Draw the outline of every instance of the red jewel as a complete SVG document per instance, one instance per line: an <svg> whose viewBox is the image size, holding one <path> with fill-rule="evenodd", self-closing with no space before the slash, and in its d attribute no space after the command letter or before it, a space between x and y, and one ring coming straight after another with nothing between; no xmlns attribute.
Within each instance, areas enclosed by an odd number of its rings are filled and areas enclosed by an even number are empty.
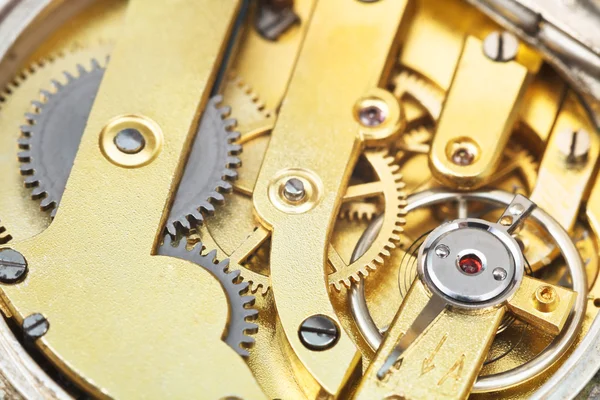
<svg viewBox="0 0 600 400"><path fill-rule="evenodd" d="M459 266L463 272L470 275L475 274L481 271L482 267L482 263L480 259L476 255L472 254L468 254L460 258L459 262Z"/></svg>

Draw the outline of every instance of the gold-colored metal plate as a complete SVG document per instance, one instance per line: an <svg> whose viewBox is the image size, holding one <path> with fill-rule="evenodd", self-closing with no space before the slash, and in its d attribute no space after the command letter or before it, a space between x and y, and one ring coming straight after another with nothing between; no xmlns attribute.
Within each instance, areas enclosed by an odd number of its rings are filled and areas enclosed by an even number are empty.
<svg viewBox="0 0 600 400"><path fill-rule="evenodd" d="M481 41L473 37L467 39L440 117L430 151L430 167L435 178L447 185L454 187L474 189L480 187L490 180L501 159L501 155L518 116L518 108L530 75L527 68L514 61L504 63L490 60L483 54ZM468 155L461 158L461 151Z"/></svg>
<svg viewBox="0 0 600 400"><path fill-rule="evenodd" d="M548 212L568 231L572 230L580 208L580 204L590 190L591 181L600 151L600 140L596 131L586 116L585 111L579 103L576 96L573 92L568 92L552 130L538 174L538 180L531 196L532 201ZM582 161L575 160L571 163L568 159L572 146L586 146L586 154ZM584 130L583 137L574 137L580 129ZM576 153L578 148L573 149Z"/></svg>
<svg viewBox="0 0 600 400"><path fill-rule="evenodd" d="M2 296L18 324L31 313L41 312L50 322L50 330L37 343L42 352L73 380L97 396L162 398L167 397L194 397L199 386L208 398L231 396L260 399L263 395L243 360L220 339L227 319L227 302L219 283L199 266L178 260L152 256L161 232L162 221L186 155L186 150L201 109L205 103L239 4L237 0L218 1L180 1L178 5L159 1L131 0L121 36L116 46L89 119L59 212L47 230L30 240L10 244L27 258L29 266L28 278L21 284L2 287ZM157 144L158 154L149 164L128 169L110 163L100 151L99 135L110 120L125 114L136 114L151 122L149 130L163 141ZM203 365L210 365L215 374L198 374ZM237 378L229 383L228 374L234 374Z"/></svg>
<svg viewBox="0 0 600 400"><path fill-rule="evenodd" d="M406 1L367 3L337 0L317 3L285 101L272 134L271 139L256 186L253 199L256 213L268 229L272 230L270 263L271 283L280 320L291 347L290 357L298 357L300 363L297 370L306 369L329 394L336 394L343 388L360 358L346 334L342 332L336 345L330 350L317 352L305 348L298 337L298 328L307 317L318 314L337 320L330 302L324 275L329 237L346 184L358 156L360 148L359 126L352 113L354 105L368 90L379 86L385 81L392 66L393 54L398 45L398 32L407 5ZM311 186L316 196L298 210L278 203L277 197L278 185L293 175L305 179L305 186ZM353 74L338 74L339 69L353 64ZM375 43L380 45L361 47L357 43ZM326 58L322 56L333 50L336 54Z"/></svg>
<svg viewBox="0 0 600 400"><path fill-rule="evenodd" d="M575 301L578 294L568 289L533 278L525 276L519 288L512 299L509 302L509 308L516 316L533 325L551 334L557 335L563 327L573 307Z"/></svg>
<svg viewBox="0 0 600 400"><path fill-rule="evenodd" d="M488 350L505 310L501 307L477 314L458 313L447 309L438 316L404 353L399 363L393 367L384 379L378 379L377 372L402 335L406 332L417 317L429 299L429 294L420 280L416 279L397 313L375 358L366 372L357 391L356 399L370 399L374 398L389 399L399 398L416 399L466 399L487 355Z"/></svg>

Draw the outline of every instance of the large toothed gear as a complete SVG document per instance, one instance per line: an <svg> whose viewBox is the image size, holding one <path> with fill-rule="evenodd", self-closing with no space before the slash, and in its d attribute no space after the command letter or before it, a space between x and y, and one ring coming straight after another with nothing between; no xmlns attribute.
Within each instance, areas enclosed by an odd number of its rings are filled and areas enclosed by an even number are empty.
<svg viewBox="0 0 600 400"><path fill-rule="evenodd" d="M210 99L204 111L185 167L184 172L173 202L167 224L167 231L174 236L178 230L187 232L204 221L204 216L213 214L215 210L215 205L223 203L224 199L223 194L231 192L232 188L231 181L237 179L237 173L235 169L241 165L241 161L237 156L242 150L241 145L234 143L241 135L233 130L237 122L228 116L231 111L231 107L220 107L223 97L218 95Z"/></svg>
<svg viewBox="0 0 600 400"><path fill-rule="evenodd" d="M32 102L34 112L26 115L26 123L21 128L22 136L19 142L21 167L25 185L32 188L32 198L41 200L40 207L55 214L66 185L86 123L105 71L105 64L93 59L89 72L81 63L77 67L77 77L66 71L67 84L52 80L53 90L42 90L40 99ZM237 178L236 169L241 163L237 156L241 151L241 145L234 143L240 135L232 130L237 123L228 117L231 108L219 106L222 96L215 96L209 100L198 127L179 187L175 195L167 225L167 231L174 236L179 232L186 232L203 222L205 216L214 214L216 204L224 202L224 194L232 190L231 181Z"/></svg>
<svg viewBox="0 0 600 400"><path fill-rule="evenodd" d="M341 290L341 285L348 287L368 276L370 272L375 270L384 263L386 258L390 256L390 252L400 245L406 213L404 209L406 202L405 185L403 181L399 166L394 162L394 158L388 155L386 151L368 151L363 154L381 183L384 202L383 222L380 230L375 240L368 250L354 261L348 264L343 261L337 252L330 247L329 262L333 270L328 276L329 283L337 290Z"/></svg>
<svg viewBox="0 0 600 400"><path fill-rule="evenodd" d="M223 340L240 355L244 357L249 355L248 349L254 344L254 338L249 336L257 331L258 326L251 321L257 318L258 311L250 307L254 304L254 296L244 295L248 290L248 282L241 282L239 270L229 270L229 260L218 261L214 250L205 255L201 254L202 246L199 242L189 250L187 246L187 240L183 239L178 242L173 242L170 235L166 235L164 242L158 249L158 254L189 261L194 263L209 271L220 283L227 296L229 308L229 316Z"/></svg>
<svg viewBox="0 0 600 400"><path fill-rule="evenodd" d="M53 79L51 90L41 90L41 98L32 102L34 112L26 114L26 124L21 126L22 136L19 141L21 151L18 155L21 165L21 172L24 176L24 184L32 189L31 195L33 199L41 199L40 206L43 211L50 210L53 217L63 194L76 153L104 72L105 65L93 58L89 72L81 63L77 65L77 77L68 72L63 72L68 82L65 84Z"/></svg>

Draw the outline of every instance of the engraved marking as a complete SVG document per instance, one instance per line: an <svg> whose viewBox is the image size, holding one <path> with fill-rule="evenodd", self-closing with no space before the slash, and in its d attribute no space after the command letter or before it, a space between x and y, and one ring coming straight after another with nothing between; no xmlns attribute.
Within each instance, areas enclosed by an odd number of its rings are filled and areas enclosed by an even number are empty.
<svg viewBox="0 0 600 400"><path fill-rule="evenodd" d="M465 354L462 354L460 357L446 374L442 377L438 383L438 386L440 386L448 379L452 377L456 384L461 379L462 371L464 366L465 358Z"/></svg>
<svg viewBox="0 0 600 400"><path fill-rule="evenodd" d="M432 351L430 355L424 359L423 359L421 372L421 376L431 371L435 368L435 364L433 362L434 359L437 354L438 353L445 342L448 336L447 332L441 339L436 348Z"/></svg>

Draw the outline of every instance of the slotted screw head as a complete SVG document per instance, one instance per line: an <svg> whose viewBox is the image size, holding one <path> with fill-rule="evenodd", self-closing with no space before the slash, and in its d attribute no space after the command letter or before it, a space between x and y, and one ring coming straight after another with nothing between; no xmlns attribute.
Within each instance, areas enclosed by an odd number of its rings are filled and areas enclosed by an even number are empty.
<svg viewBox="0 0 600 400"><path fill-rule="evenodd" d="M332 319L324 315L313 315L304 320L299 328L299 337L304 346L310 350L319 351L327 350L333 347L338 341L340 333L338 326Z"/></svg>
<svg viewBox="0 0 600 400"><path fill-rule="evenodd" d="M7 248L3 249L0 249L0 282L9 284L18 282L24 278L27 272L27 263L22 254L14 250Z"/></svg>
<svg viewBox="0 0 600 400"><path fill-rule="evenodd" d="M38 313L34 313L25 318L22 325L24 334L27 338L35 340L41 337L46 334L49 328L49 322L42 314Z"/></svg>
<svg viewBox="0 0 600 400"><path fill-rule="evenodd" d="M507 62L516 58L518 51L519 42L514 35L508 32L492 32L483 40L483 52L491 60L499 62Z"/></svg>
<svg viewBox="0 0 600 400"><path fill-rule="evenodd" d="M283 193L286 199L293 202L297 202L303 199L306 193L305 189L304 184L300 179L296 178L291 178L284 183Z"/></svg>

